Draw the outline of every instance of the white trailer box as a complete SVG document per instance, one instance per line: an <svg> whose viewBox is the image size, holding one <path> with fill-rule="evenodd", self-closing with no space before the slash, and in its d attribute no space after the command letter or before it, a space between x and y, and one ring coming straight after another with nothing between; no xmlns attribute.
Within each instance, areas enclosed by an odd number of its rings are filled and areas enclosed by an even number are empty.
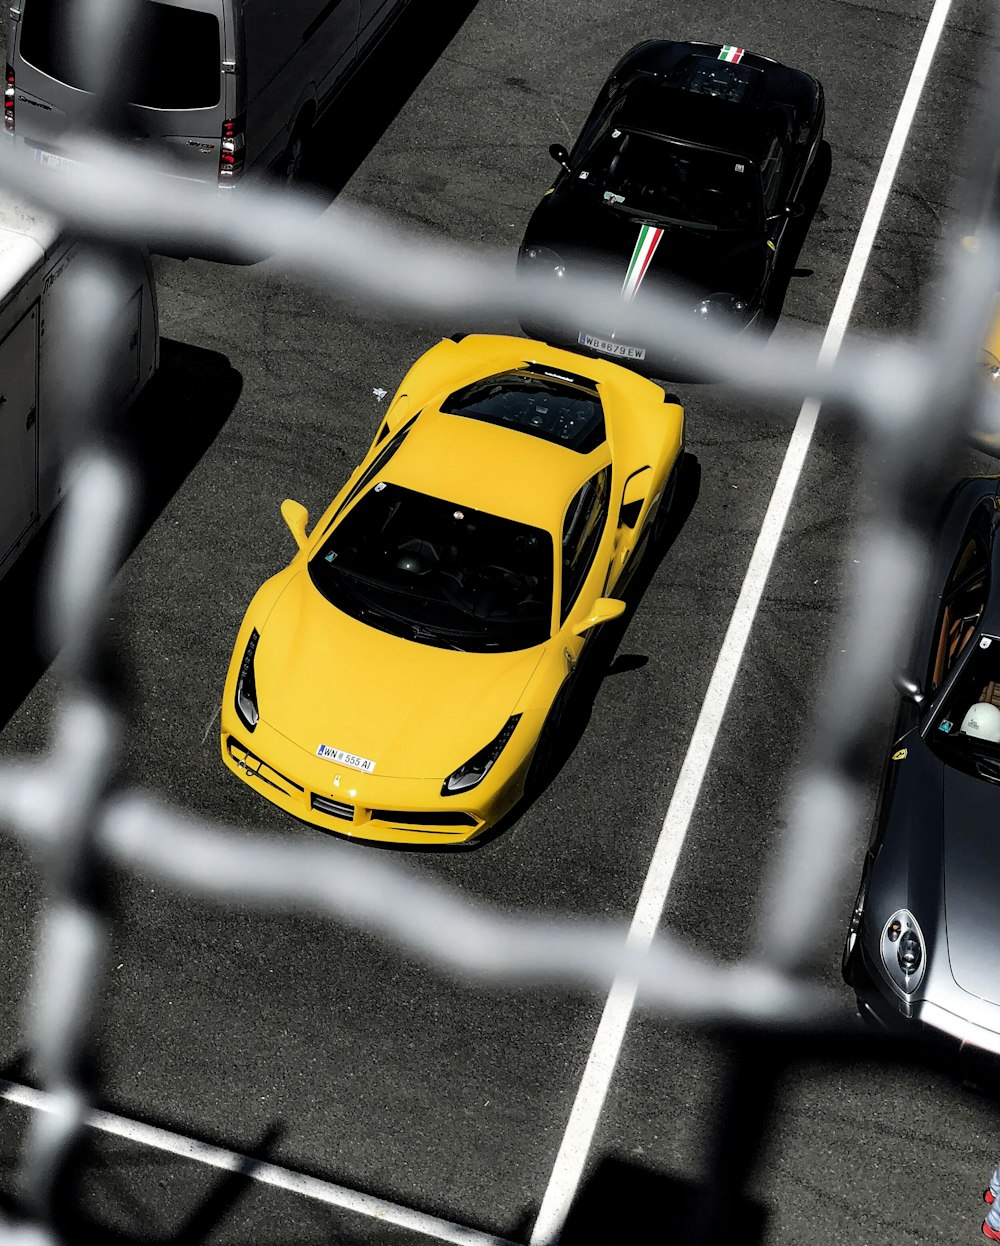
<svg viewBox="0 0 1000 1246"><path fill-rule="evenodd" d="M63 468L67 445L72 444L57 397L65 344L73 327L60 312L59 286L79 254L78 244L60 235L57 225L0 196L0 578L4 575L57 504L64 490ZM159 335L155 289L148 257L137 258L129 275L130 294L126 297L111 346L117 390L109 399L116 405L133 401L159 365Z"/></svg>

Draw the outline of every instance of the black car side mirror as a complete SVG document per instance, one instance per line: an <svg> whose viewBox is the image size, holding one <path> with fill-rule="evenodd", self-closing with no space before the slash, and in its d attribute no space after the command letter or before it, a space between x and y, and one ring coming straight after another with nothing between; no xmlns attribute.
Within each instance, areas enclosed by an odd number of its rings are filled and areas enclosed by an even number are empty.
<svg viewBox="0 0 1000 1246"><path fill-rule="evenodd" d="M893 682L898 691L907 699L920 706L924 700L924 692L921 685L915 678L902 672L897 672L894 677Z"/></svg>
<svg viewBox="0 0 1000 1246"><path fill-rule="evenodd" d="M567 171L569 171L569 154L566 148L562 144L554 143L549 146L549 154Z"/></svg>
<svg viewBox="0 0 1000 1246"><path fill-rule="evenodd" d="M800 219L805 213L805 209L804 205L798 202L787 202L779 211L769 214L765 219L767 223L772 223L783 218L794 219Z"/></svg>

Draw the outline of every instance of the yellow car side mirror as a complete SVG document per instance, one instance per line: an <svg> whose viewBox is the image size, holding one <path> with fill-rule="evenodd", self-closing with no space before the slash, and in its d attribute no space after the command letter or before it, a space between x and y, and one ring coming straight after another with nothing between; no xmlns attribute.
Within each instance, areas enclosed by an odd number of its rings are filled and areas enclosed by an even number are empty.
<svg viewBox="0 0 1000 1246"><path fill-rule="evenodd" d="M306 529L308 521L308 510L300 503L291 499L285 499L281 504L281 513L296 542L299 549L304 548L307 543Z"/></svg>
<svg viewBox="0 0 1000 1246"><path fill-rule="evenodd" d="M599 598L594 604L589 615L571 628L573 634L579 636L584 634L592 628L620 616L626 608L625 602L619 599L605 598Z"/></svg>

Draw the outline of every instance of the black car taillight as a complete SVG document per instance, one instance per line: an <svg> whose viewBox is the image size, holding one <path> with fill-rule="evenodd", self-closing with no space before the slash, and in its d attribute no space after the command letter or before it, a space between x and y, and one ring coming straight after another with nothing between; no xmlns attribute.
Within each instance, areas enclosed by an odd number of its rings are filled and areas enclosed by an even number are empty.
<svg viewBox="0 0 1000 1246"><path fill-rule="evenodd" d="M224 121L222 129L218 178L220 186L231 186L243 175L245 160L245 115L237 118Z"/></svg>
<svg viewBox="0 0 1000 1246"><path fill-rule="evenodd" d="M15 76L13 66L7 62L5 69L4 114L4 121L5 133L12 135L15 127Z"/></svg>

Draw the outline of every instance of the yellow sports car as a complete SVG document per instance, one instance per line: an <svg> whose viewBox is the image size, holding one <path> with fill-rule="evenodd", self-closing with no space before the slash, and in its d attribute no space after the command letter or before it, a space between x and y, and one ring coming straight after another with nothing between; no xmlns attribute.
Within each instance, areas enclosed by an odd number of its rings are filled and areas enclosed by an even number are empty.
<svg viewBox="0 0 1000 1246"><path fill-rule="evenodd" d="M620 366L519 338L457 335L434 346L408 372L367 455L309 534L304 507L287 499L280 509L300 548L290 564L258 590L239 630L224 689L220 746L225 764L256 791L297 818L341 835L391 843L458 844L479 837L536 784L585 643L594 628L625 610L617 594L663 526L683 448L683 410L662 388Z"/></svg>

